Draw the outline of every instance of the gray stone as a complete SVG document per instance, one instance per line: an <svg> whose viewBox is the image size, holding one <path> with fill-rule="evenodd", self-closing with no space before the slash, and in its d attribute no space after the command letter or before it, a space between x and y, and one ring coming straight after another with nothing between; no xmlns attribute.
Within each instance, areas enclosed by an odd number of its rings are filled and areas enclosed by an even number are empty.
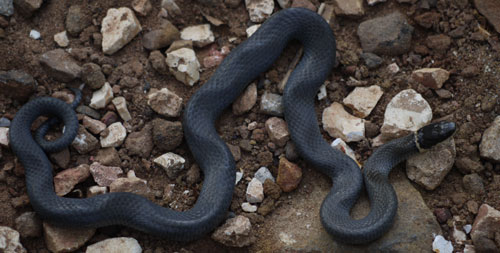
<svg viewBox="0 0 500 253"><path fill-rule="evenodd" d="M370 69L375 69L380 66L383 62L383 59L375 54L371 53L362 53L360 56L363 60L366 66Z"/></svg>
<svg viewBox="0 0 500 253"><path fill-rule="evenodd" d="M169 22L165 22L162 29L153 30L143 35L143 45L146 49L150 50L154 50L167 47L174 41L180 39L180 33L178 29L174 25Z"/></svg>
<svg viewBox="0 0 500 253"><path fill-rule="evenodd" d="M494 242L492 242L495 238L495 232L500 231L500 212L487 204L482 204L474 221L471 232L471 237L475 247L478 252L498 252Z"/></svg>
<svg viewBox="0 0 500 253"><path fill-rule="evenodd" d="M35 79L29 74L21 70L11 70L6 72L4 71L0 71L0 88L3 94L6 94L7 96L22 102L26 101L37 89L37 83Z"/></svg>
<svg viewBox="0 0 500 253"><path fill-rule="evenodd" d="M14 6L15 4L17 10L24 16L28 18L32 16L34 12L40 8L42 4L43 0L14 0Z"/></svg>
<svg viewBox="0 0 500 253"><path fill-rule="evenodd" d="M94 119L100 119L101 117L101 115L95 110L89 107L84 105L81 105L76 108L76 112L79 113L86 115Z"/></svg>
<svg viewBox="0 0 500 253"><path fill-rule="evenodd" d="M270 138L270 140L280 147L284 147L289 139L290 134L286 123L283 119L275 117L272 117L267 120L266 119L265 126L266 130Z"/></svg>
<svg viewBox="0 0 500 253"><path fill-rule="evenodd" d="M152 121L153 127L153 141L156 147L161 151L171 151L178 147L182 143L183 137L183 131L181 122L177 121L173 122L158 118L157 118Z"/></svg>
<svg viewBox="0 0 500 253"><path fill-rule="evenodd" d="M500 32L500 15L498 15L500 12L500 5L498 1L499 0L474 0L474 2L475 6L482 15L484 15L489 22L495 29L499 34Z"/></svg>
<svg viewBox="0 0 500 253"><path fill-rule="evenodd" d="M263 201L264 197L264 191L262 182L256 178L253 178L248 184L248 186L246 192L246 200L250 203L259 203Z"/></svg>
<svg viewBox="0 0 500 253"><path fill-rule="evenodd" d="M255 236L252 232L252 228L250 220L246 216L239 215L235 217L227 220L224 225L218 228L212 235L212 239L230 247L243 247L248 246L255 242L256 240Z"/></svg>
<svg viewBox="0 0 500 253"><path fill-rule="evenodd" d="M498 162L500 162L500 116L497 116L492 124L489 128L484 131L481 142L479 146L481 156L488 159Z"/></svg>
<svg viewBox="0 0 500 253"><path fill-rule="evenodd" d="M76 149L78 153L83 154L85 154L98 148L99 147L99 143L97 139L85 129L85 127L81 125L79 125L79 127L77 135L73 141L72 143L72 147Z"/></svg>
<svg viewBox="0 0 500 253"><path fill-rule="evenodd" d="M16 229L20 233L21 237L25 238L30 237L40 237L42 234L42 222L37 216L35 212L25 212L15 219Z"/></svg>
<svg viewBox="0 0 500 253"><path fill-rule="evenodd" d="M112 238L101 241L88 246L85 253L98 253L102 252L129 253L141 253L142 249L140 245L136 239L128 237L118 237L116 238Z"/></svg>
<svg viewBox="0 0 500 253"><path fill-rule="evenodd" d="M233 114L237 115L241 115L251 110L254 105L256 104L257 98L257 87L255 83L251 83L245 90L233 103L232 108Z"/></svg>
<svg viewBox="0 0 500 253"><path fill-rule="evenodd" d="M276 116L282 116L284 110L282 100L282 96L272 93L267 93L267 92L261 97L260 110L261 112L269 115Z"/></svg>
<svg viewBox="0 0 500 253"><path fill-rule="evenodd" d="M28 252L26 250L20 242L20 239L19 232L8 227L4 226L0 226L0 252L11 253L24 253ZM3 0L0 0L0 5L2 1Z"/></svg>
<svg viewBox="0 0 500 253"><path fill-rule="evenodd" d="M65 50L61 49L56 49L47 52L42 55L40 59L41 64L45 70L50 76L58 81L63 82L69 82L81 76L81 72L82 68L78 64Z"/></svg>
<svg viewBox="0 0 500 253"><path fill-rule="evenodd" d="M270 179L273 182L275 182L275 180L273 176L269 170L269 169L265 167L260 167L255 174L254 177L259 180L263 185L266 180L266 179Z"/></svg>
<svg viewBox="0 0 500 253"><path fill-rule="evenodd" d="M0 127L8 127L6 128L10 127L11 122L8 118L4 117L1 117L0 120Z"/></svg>
<svg viewBox="0 0 500 253"><path fill-rule="evenodd" d="M154 163L155 163L162 167L166 172L168 177L172 179L176 178L180 171L184 169L185 162L184 158L174 153L170 152L168 152L154 159Z"/></svg>
<svg viewBox="0 0 500 253"><path fill-rule="evenodd" d="M75 251L84 245L95 233L95 229L91 228L81 229L83 228L64 228L55 226L44 222L43 225L45 241L47 247L51 252L58 253L67 252L71 252Z"/></svg>
<svg viewBox="0 0 500 253"><path fill-rule="evenodd" d="M0 0L0 14L9 17L7 16L11 16L14 12L13 0Z"/></svg>
<svg viewBox="0 0 500 253"><path fill-rule="evenodd" d="M134 132L128 135L127 139L125 141L125 147L128 151L128 155L138 155L145 158L149 157L153 148L152 126L148 123L142 130L138 132Z"/></svg>
<svg viewBox="0 0 500 253"><path fill-rule="evenodd" d="M463 185L465 190L470 193L473 194L479 195L484 193L485 189L482 178L478 175L478 174L474 173L473 174L465 175L463 178Z"/></svg>
<svg viewBox="0 0 500 253"><path fill-rule="evenodd" d="M106 80L106 78L102 72L100 66L94 63L87 63L82 66L82 68L81 77L82 81L86 84L92 89L94 90L99 89L105 84Z"/></svg>
<svg viewBox="0 0 500 253"><path fill-rule="evenodd" d="M365 52L369 52L377 54L396 55L407 53L409 50L411 45L412 33L414 29L411 25L409 25L404 15L398 12L395 12L388 15L368 20L361 23L358 28L357 33L360 39L362 47Z"/></svg>
<svg viewBox="0 0 500 253"><path fill-rule="evenodd" d="M65 23L66 29L69 34L73 36L78 36L87 26L91 25L91 16L87 14L84 10L84 7L80 5L73 5L68 9L68 13L66 17Z"/></svg>

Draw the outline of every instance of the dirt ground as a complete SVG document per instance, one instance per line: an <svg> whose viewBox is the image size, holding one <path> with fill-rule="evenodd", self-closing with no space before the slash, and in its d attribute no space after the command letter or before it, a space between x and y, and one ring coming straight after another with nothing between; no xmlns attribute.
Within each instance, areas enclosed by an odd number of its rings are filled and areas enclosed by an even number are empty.
<svg viewBox="0 0 500 253"><path fill-rule="evenodd" d="M459 129L455 136L457 158L467 156L478 160L486 168L478 174L483 180L486 191L480 195L470 195L464 190L462 181L463 175L455 166L435 191L427 191L415 184L431 210L444 207L471 225L476 215L461 201L454 197L457 193L465 193L467 201L471 200L480 205L485 202L500 211L500 182L493 182L493 175L500 175L500 165L480 158L478 148L481 135L500 112L499 96L500 92L500 47L499 36L472 4L465 1L465 7L457 6L456 1L441 0L430 10L439 13L440 22L427 29L417 24L414 17L429 10L417 8L417 4L401 4L394 0L368 8L365 2L366 15L361 18L336 17L332 24L337 40L340 65L332 71L328 80L339 85L328 88L328 97L316 103L317 115L320 123L322 110L335 101L340 102L353 88L344 84L350 76L360 75L369 85L376 84L381 86L385 92L372 113L366 118L379 128L382 126L385 108L393 96L402 90L412 88L420 92L433 108L433 119L445 118L457 122ZM53 35L65 29L64 20L71 4L82 4L91 16L94 24L84 30L79 37L70 37L70 48L90 48L92 54L103 55L101 48L93 43L92 33L100 31L100 24L108 9L113 7L130 6L130 0L95 1L65 1L47 0L30 19L16 13L8 19L9 24L5 29L5 38L0 38L0 70L20 69L30 74L37 80L39 86L33 97L48 95L65 87L63 83L55 81L44 72L38 61L41 54L57 47L53 40ZM183 98L184 105L198 88L209 79L215 68L204 69L199 84L189 87L179 82L171 75L162 75L156 72L148 61L149 51L142 46L141 40L142 34L159 26L160 0L151 0L153 9L147 17L138 17L144 31L118 52L109 57L115 67L136 59L145 67L140 86L128 90L127 98L133 119L132 124L142 121L147 122L157 117L147 106L142 88L148 83L153 88L167 87ZM397 10L407 15L409 23L415 28L410 53L399 56L383 56L384 62L379 69L368 70L358 58L362 51L356 31L360 21L390 13ZM212 26L218 48L228 46L232 49L246 38L245 30L251 23L243 1L235 8L228 7L221 1L176 0L183 13L179 18L167 18L180 30L186 26L207 23L201 12L222 20L224 24L218 27ZM249 252L246 248L238 249L226 247L207 236L201 240L190 243L181 243L168 241L123 227L100 228L87 245L112 237L129 236L137 239L145 252ZM138 177L148 180L148 186L154 191L162 191L166 185L176 183L173 198L179 203L178 210L184 210L193 205L203 181L189 187L184 181L185 171L178 180L170 180L162 170L145 166L146 162L137 157L128 156L125 151L121 158L127 161L124 170L134 169ZM0 225L14 227L14 219L24 212L32 210L29 204L14 208L12 201L26 195L24 176L14 170L8 172L5 181L0 183ZM261 128L269 116L259 113L258 104L250 112L236 117L228 109L222 116L217 124L218 131L226 142L237 145L242 139L236 128L256 120ZM450 78L442 88L452 93L452 98L441 98L431 89L409 82L411 71L423 67L439 67L451 72ZM272 68L257 81L259 98L265 91L278 92L277 84L284 76L299 46L293 42ZM416 49L425 44L426 38L431 35L446 33L459 25L465 25L466 29L462 38L453 38L450 48L441 52L430 50L416 53ZM245 178L251 178L261 164L254 153L242 151L241 159L237 164L237 169L242 170ZM0 117L12 118L23 104L0 92ZM237 214L242 213L241 204L245 199L246 180L244 184L238 184L235 190L231 211ZM48 252L43 237L22 239L23 245L31 252ZM361 161L366 160L373 150L368 141L351 144ZM5 147L1 149L0 168L13 162L18 166L13 153ZM72 149L70 168L81 162L90 162L91 156L96 154L80 155ZM185 157L189 165L195 163L184 141L174 152ZM402 69L396 74L389 74L386 67L394 62ZM28 36L32 28L41 32L42 40L33 40ZM462 69L474 65L478 70L472 75L464 75ZM275 176L278 168L278 157L274 156L270 169ZM267 142L257 142L257 150L263 152L269 150ZM83 103L88 105L92 90L85 88ZM450 238L450 224L444 223L442 227L445 237ZM188 189L194 194L187 199L181 194ZM77 87L82 81L72 81L68 86ZM200 61L204 49L195 49ZM149 161L162 154L154 150ZM315 184L310 177L301 184ZM88 57L80 60L82 64L93 60ZM269 79L272 85L264 85L263 79ZM312 0L313 5L319 6L322 1ZM480 106L488 103L494 104L487 109ZM332 138L324 133L325 138L331 142ZM232 37L238 38L233 43L228 40ZM297 164L306 166L300 159ZM287 198L287 194L282 194L281 198ZM278 150L275 155L285 152ZM275 11L279 10L277 3Z"/></svg>

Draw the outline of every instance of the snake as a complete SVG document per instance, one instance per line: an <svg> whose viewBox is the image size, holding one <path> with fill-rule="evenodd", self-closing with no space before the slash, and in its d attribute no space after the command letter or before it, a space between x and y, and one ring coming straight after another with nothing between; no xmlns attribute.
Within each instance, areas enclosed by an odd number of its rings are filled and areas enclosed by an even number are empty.
<svg viewBox="0 0 500 253"><path fill-rule="evenodd" d="M228 147L215 128L215 123L221 113L237 99L249 83L270 68L290 41L297 40L303 45L303 56L289 78L283 94L284 115L290 134L300 156L307 162L332 180L332 189L321 204L320 219L325 229L336 240L343 243L358 244L368 243L382 236L392 225L397 209L397 196L388 181L389 171L397 164L419 150L429 148L449 137L455 130L454 122L441 122L428 125L409 135L392 141L378 148L367 161L362 173L356 162L343 153L330 147L321 134L314 107L316 93L334 66L336 54L336 41L332 30L327 22L315 12L302 8L290 8L275 13L252 35L233 50L217 68L209 80L192 95L183 111L183 124L185 139L194 158L202 170L204 177L199 195L193 207L185 211L178 211L158 205L144 197L131 193L117 192L82 198L59 197L54 193L53 170L46 153L56 152L70 145L78 132L79 123L74 108L82 95L76 89L76 101L71 105L55 98L45 97L34 98L21 107L12 121L9 135L11 148L25 169L26 188L32 207L43 220L56 225L75 227L99 227L113 225L124 225L160 237L178 241L193 241L211 232L227 218L235 185L235 161ZM349 212L362 190L365 185L371 204L371 210L367 216L357 221L350 217ZM59 121L64 125L62 136L52 141L43 140L47 130ZM45 124L37 130L34 138L30 129L33 122L42 114L56 119Z"/></svg>

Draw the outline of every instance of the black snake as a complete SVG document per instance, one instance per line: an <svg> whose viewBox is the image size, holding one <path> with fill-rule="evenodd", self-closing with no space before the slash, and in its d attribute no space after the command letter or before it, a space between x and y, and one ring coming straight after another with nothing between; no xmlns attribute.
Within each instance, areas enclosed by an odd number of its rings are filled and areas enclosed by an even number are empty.
<svg viewBox="0 0 500 253"><path fill-rule="evenodd" d="M117 224L132 227L158 236L181 241L194 240L210 232L225 219L232 199L235 179L235 163L231 153L213 125L219 116L259 74L269 69L290 41L294 39L300 41L304 47L303 57L291 75L284 91L284 113L291 135L300 155L313 166L333 179L333 188L321 206L321 220L325 228L337 240L348 243L366 243L379 237L390 228L397 210L397 200L393 189L387 180L387 175L393 166L418 150L416 142L423 148L427 148L451 135L455 127L453 123L437 123L419 130L417 137L413 134L393 141L377 149L366 164L363 175L355 162L344 154L331 148L321 135L314 108L315 98L318 89L330 72L335 61L336 45L334 36L329 26L322 17L311 11L299 8L290 8L274 14L247 40L232 51L217 69L213 76L190 99L184 111L183 122L186 140L193 155L203 171L204 183L196 203L190 210L180 212L159 206L143 197L129 193L111 193L82 199L58 197L54 192L52 166L45 153L58 151L70 144L77 133L78 121L72 107L57 99L44 97L31 100L17 112L10 129L10 143L13 150L25 168L27 190L32 206L42 219L58 225L81 227L98 227ZM48 123L32 137L30 125L41 115L52 115L62 121L65 125L63 136L52 142L43 141L43 136L52 123ZM371 203L371 210L368 216L360 220L350 219L349 212L363 187L363 176Z"/></svg>

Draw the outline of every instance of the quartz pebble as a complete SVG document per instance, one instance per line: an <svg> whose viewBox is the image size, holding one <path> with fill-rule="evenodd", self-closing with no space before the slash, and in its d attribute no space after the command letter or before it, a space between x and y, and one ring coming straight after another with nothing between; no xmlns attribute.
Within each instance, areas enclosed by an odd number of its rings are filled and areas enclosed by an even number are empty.
<svg viewBox="0 0 500 253"><path fill-rule="evenodd" d="M54 40L60 48L61 47L67 47L69 44L69 40L66 31L62 31L54 35Z"/></svg>
<svg viewBox="0 0 500 253"><path fill-rule="evenodd" d="M214 42L215 38L213 32L212 32L209 24L203 24L201 25L189 26L183 29L180 33L180 38L183 40L188 40L193 41L193 44L198 47L203 47Z"/></svg>
<svg viewBox="0 0 500 253"><path fill-rule="evenodd" d="M246 194L246 200L250 203L259 203L263 201L264 197L264 191L262 182L257 179L258 178L253 178L250 182L247 187Z"/></svg>
<svg viewBox="0 0 500 253"><path fill-rule="evenodd" d="M253 213L257 211L257 206L255 205L253 205L247 202L243 202L241 206L243 211L250 213Z"/></svg>
<svg viewBox="0 0 500 253"><path fill-rule="evenodd" d="M34 30L31 30L29 34L30 38L35 39L33 40L37 40L41 39L41 35L39 31L32 29Z"/></svg>
<svg viewBox="0 0 500 253"><path fill-rule="evenodd" d="M87 192L87 196L88 198L99 195L104 194L108 192L108 188L104 186L92 186L88 188Z"/></svg>
<svg viewBox="0 0 500 253"><path fill-rule="evenodd" d="M352 109L355 116L362 118L364 118L368 116L374 108L383 94L382 90L378 85L373 85L369 87L356 87L348 96L344 98L343 103L348 107Z"/></svg>
<svg viewBox="0 0 500 253"><path fill-rule="evenodd" d="M323 112L322 118L322 122L324 130L328 132L331 137L337 138L341 138L347 142L353 142L362 140L364 137L365 128L364 124L364 120L351 115L345 111L342 105L336 102L334 102L331 106L327 107Z"/></svg>
<svg viewBox="0 0 500 253"><path fill-rule="evenodd" d="M118 253L118 252L123 253L141 253L142 249L140 245L136 239L129 237L118 237L116 238L112 238L101 241L88 246L85 253L99 253L103 252Z"/></svg>
<svg viewBox="0 0 500 253"><path fill-rule="evenodd" d="M166 88L162 88L161 90L151 89L148 95L148 104L153 110L159 114L169 117L175 117L179 116L182 109L182 98L173 92Z"/></svg>
<svg viewBox="0 0 500 253"><path fill-rule="evenodd" d="M89 106L94 109L100 109L105 108L108 103L113 99L113 92L111 87L109 83L106 82L99 90L93 92L91 100L91 102Z"/></svg>
<svg viewBox="0 0 500 253"><path fill-rule="evenodd" d="M154 159L154 164L155 163L162 167L166 172L168 177L172 179L175 179L177 175L180 171L184 169L185 159L182 157L174 153L170 152L162 155Z"/></svg>
<svg viewBox="0 0 500 253"><path fill-rule="evenodd" d="M126 7L122 7L117 9L113 8L108 9L106 16L102 21L101 29L102 37L102 49L104 53L109 55L113 54L119 50L133 39L142 29L142 28L138 20L130 9Z"/></svg>
<svg viewBox="0 0 500 253"><path fill-rule="evenodd" d="M435 236L432 246L433 252L446 253L452 253L453 251L453 246L451 242L447 240L442 236L440 235L436 235L438 236Z"/></svg>
<svg viewBox="0 0 500 253"><path fill-rule="evenodd" d="M249 14L250 18L251 21L255 23L261 23L265 21L273 12L274 8L274 1L272 0L245 0L245 5Z"/></svg>
<svg viewBox="0 0 500 253"><path fill-rule="evenodd" d="M123 97L117 97L112 100L112 101L117 111L120 116L125 122L131 120L132 118L129 111L128 111L125 98Z"/></svg>
<svg viewBox="0 0 500 253"><path fill-rule="evenodd" d="M282 116L284 110L282 100L282 96L272 93L268 93L266 92L261 98L260 109L263 113L274 116Z"/></svg>
<svg viewBox="0 0 500 253"><path fill-rule="evenodd" d="M254 177L260 181L260 182L264 184L264 182L268 179L272 181L273 182L275 182L275 180L273 176L269 170L269 169L265 167L260 167L255 174Z"/></svg>
<svg viewBox="0 0 500 253"><path fill-rule="evenodd" d="M189 86L193 86L199 79L200 64L193 50L189 48L181 48L174 51L167 53L166 62L169 67L170 72L180 81Z"/></svg>
<svg viewBox="0 0 500 253"><path fill-rule="evenodd" d="M125 128L122 124L121 122L116 122L108 126L107 130L108 134L105 136L101 136L100 140L101 146L102 147L104 148L109 147L119 147L124 141L126 137L127 133L126 129Z"/></svg>

